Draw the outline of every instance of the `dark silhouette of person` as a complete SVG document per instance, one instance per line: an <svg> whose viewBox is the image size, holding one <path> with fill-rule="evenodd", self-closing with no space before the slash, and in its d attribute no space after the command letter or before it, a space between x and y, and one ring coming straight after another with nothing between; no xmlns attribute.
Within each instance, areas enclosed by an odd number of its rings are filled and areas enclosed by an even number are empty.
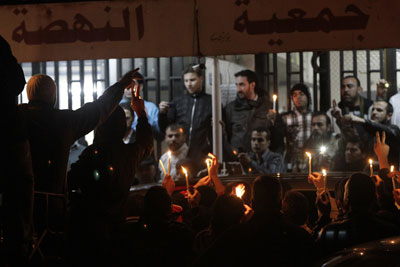
<svg viewBox="0 0 400 267"><path fill-rule="evenodd" d="M282 203L282 188L280 182L275 177L263 176L259 176L254 180L252 192L252 206L254 213L251 219L247 222L231 228L225 232L201 255L194 262L194 266L256 266L261 262L270 264L272 266L309 266L313 259L314 243L310 235L303 229L295 225L285 221L280 211Z"/></svg>
<svg viewBox="0 0 400 267"><path fill-rule="evenodd" d="M78 161L71 166L71 170L68 175L71 197L68 238L69 242L69 261L76 262L80 264L95 263L103 264L109 260L112 261L111 255L112 247L111 243L117 235L118 231L123 224L128 210L128 195L140 162L151 154L153 147L153 139L151 127L148 123L144 109L143 100L137 98L133 107L139 117L136 135L136 143L124 144L123 139L126 130L125 113L121 107L117 107L110 117L96 129L93 144L83 151Z"/></svg>
<svg viewBox="0 0 400 267"><path fill-rule="evenodd" d="M27 264L30 248L30 243L32 239L32 216L33 194L33 174L30 147L27 136L26 121L24 115L18 110L16 98L22 91L26 82L22 68L13 55L10 47L7 41L0 34L0 88L3 93L0 101L0 105L4 120L2 122L4 129L5 135L3 135L4 141L3 156L3 165L0 183L1 206L0 207L0 229L3 239L0 249L0 266L22 266Z"/></svg>

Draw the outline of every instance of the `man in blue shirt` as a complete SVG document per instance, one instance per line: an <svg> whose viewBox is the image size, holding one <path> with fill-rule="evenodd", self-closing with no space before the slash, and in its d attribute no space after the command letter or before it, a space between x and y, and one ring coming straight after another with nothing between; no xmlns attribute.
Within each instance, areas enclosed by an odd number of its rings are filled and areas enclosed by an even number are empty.
<svg viewBox="0 0 400 267"><path fill-rule="evenodd" d="M158 122L159 110L157 106L153 103L149 101L144 100L144 104L146 113L147 114L148 122L152 128L154 138L159 141L162 141L164 137L160 130ZM125 89L123 98L122 99L120 103L120 104L124 103L128 103L128 107L132 98L131 91L130 89ZM143 89L143 83L144 77L140 73L136 73L133 78L138 78L138 80L142 89ZM138 119L135 115L132 124L132 128L135 132L138 121Z"/></svg>
<svg viewBox="0 0 400 267"><path fill-rule="evenodd" d="M270 131L265 127L258 127L252 131L251 138L251 152L247 153L239 153L238 157L246 172L249 173L268 174L285 172L284 162L282 156L278 153L273 152L269 150L270 142Z"/></svg>

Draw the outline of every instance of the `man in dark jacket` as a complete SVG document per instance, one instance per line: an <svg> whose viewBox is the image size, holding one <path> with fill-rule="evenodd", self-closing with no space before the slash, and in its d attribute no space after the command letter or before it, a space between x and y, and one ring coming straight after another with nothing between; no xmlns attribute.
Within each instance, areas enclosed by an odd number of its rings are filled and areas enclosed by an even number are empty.
<svg viewBox="0 0 400 267"><path fill-rule="evenodd" d="M54 108L56 97L56 86L52 78L46 75L39 74L34 76L28 81L27 88L27 92L29 103L20 105L19 109L27 120L28 137L31 149L33 170L35 178L34 185L36 191L56 193L66 196L66 182L67 169L70 147L76 140L92 131L96 126L105 121L116 107L121 99L124 89L132 83L132 76L137 70L126 73L121 80L109 88L96 100L76 110L61 110ZM49 224L53 229L63 230L65 203L62 197L52 197L49 203L48 216ZM48 222L44 222L46 209L46 203L40 193L35 193L34 219L36 224L36 231L40 234Z"/></svg>
<svg viewBox="0 0 400 267"><path fill-rule="evenodd" d="M79 262L84 266L88 263L104 264L103 260L110 260L112 246L110 242L114 239L120 225L124 223L127 209L128 195L140 162L151 154L153 147L153 136L151 127L147 121L143 100L133 96L132 107L138 117L138 122L135 143L126 144L122 141L126 128L125 115L122 108L118 107L104 123L97 127L93 144L83 151L78 161L71 166L71 170L68 174L69 186L71 193L71 209L68 239L69 249L69 260Z"/></svg>
<svg viewBox="0 0 400 267"><path fill-rule="evenodd" d="M0 36L0 88L3 94L0 100L0 105L4 119L3 123L5 132L3 153L4 157L2 173L0 180L0 193L1 197L0 212L0 231L3 235L3 241L0 250L0 266L22 266L27 264L29 246L32 236L32 226L33 182L33 175L30 148L27 136L26 122L24 116L18 110L16 98L22 91L26 82L22 68L13 55L10 47L6 40Z"/></svg>
<svg viewBox="0 0 400 267"><path fill-rule="evenodd" d="M212 150L212 137L211 126L212 110L211 95L205 93L203 86L203 76L201 70L198 66L189 66L184 72L184 83L188 93L175 98L170 102L161 101L159 105L159 122L161 130L165 133L166 128L169 124L174 123L182 125L186 134L188 147L189 147L187 157L202 164L197 169L201 169L205 166L203 158Z"/></svg>
<svg viewBox="0 0 400 267"><path fill-rule="evenodd" d="M252 130L258 127L267 127L271 133L271 144L270 149L275 152L282 152L283 148L283 132L279 134L279 129L283 129L283 127L276 127L283 122L280 117L271 116L271 104L267 96L264 96L264 92L258 86L258 81L256 73L250 70L243 70L235 74L235 83L237 87L237 95L236 99L228 104L224 109L224 121L227 140L231 147L231 149L237 152L251 152L251 147L250 143ZM225 146L224 151L229 153Z"/></svg>

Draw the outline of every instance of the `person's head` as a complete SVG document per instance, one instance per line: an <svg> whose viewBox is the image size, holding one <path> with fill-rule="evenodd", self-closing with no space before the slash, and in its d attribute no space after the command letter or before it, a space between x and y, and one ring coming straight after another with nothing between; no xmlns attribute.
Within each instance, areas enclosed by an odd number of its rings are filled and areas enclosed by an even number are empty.
<svg viewBox="0 0 400 267"><path fill-rule="evenodd" d="M260 127L258 128L257 128L252 131L251 140L251 148L254 153L262 154L269 148L270 144L270 131L265 127Z"/></svg>
<svg viewBox="0 0 400 267"><path fill-rule="evenodd" d="M106 142L115 141L121 141L125 135L126 127L126 121L125 114L121 106L117 106L113 113L108 117L106 121L105 121L95 129L94 143Z"/></svg>
<svg viewBox="0 0 400 267"><path fill-rule="evenodd" d="M286 192L282 202L282 211L286 220L296 225L301 226L305 224L308 220L309 208L309 203L307 198L300 192L291 190Z"/></svg>
<svg viewBox="0 0 400 267"><path fill-rule="evenodd" d="M371 113L371 119L372 121L384 124L390 122L393 112L393 108L392 104L386 101L382 100L379 100L374 102Z"/></svg>
<svg viewBox="0 0 400 267"><path fill-rule="evenodd" d="M140 162L138 167L137 169L136 176L139 180L141 184L152 183L156 182L157 172L158 174L157 169L155 162L151 157L149 158L144 160Z"/></svg>
<svg viewBox="0 0 400 267"><path fill-rule="evenodd" d="M253 183L252 194L252 207L255 213L277 213L281 210L282 200L282 189L280 181L276 177L269 176L263 175L265 176L257 176Z"/></svg>
<svg viewBox="0 0 400 267"><path fill-rule="evenodd" d="M177 124L172 124L167 127L166 131L165 140L168 146L168 147L171 151L175 151L179 149L186 141L186 136L184 130L184 129L181 125Z"/></svg>
<svg viewBox="0 0 400 267"><path fill-rule="evenodd" d="M207 185L203 185L198 187L197 188L197 189L200 194L200 198L199 205L211 208L215 201L218 195L214 188Z"/></svg>
<svg viewBox="0 0 400 267"><path fill-rule="evenodd" d="M301 83L297 83L292 87L291 92L291 98L296 109L299 110L304 111L308 109L311 103L311 96L308 88L305 84Z"/></svg>
<svg viewBox="0 0 400 267"><path fill-rule="evenodd" d="M315 137L320 137L324 136L329 132L331 127L331 123L330 119L325 112L317 112L312 115L312 136Z"/></svg>
<svg viewBox="0 0 400 267"><path fill-rule="evenodd" d="M360 81L357 77L353 76L345 76L341 81L341 98L345 105L350 106L354 106L357 102L359 100L362 89L360 82Z"/></svg>
<svg viewBox="0 0 400 267"><path fill-rule="evenodd" d="M365 144L364 146L363 141L356 137L351 137L346 140L345 145L346 143L345 150L345 160L347 164L350 164L357 163L364 160L365 159L364 148Z"/></svg>
<svg viewBox="0 0 400 267"><path fill-rule="evenodd" d="M167 191L164 187L160 186L153 186L149 189L148 189L145 195L143 203L143 210L142 219L145 224L149 224L150 226L153 224L162 223L169 220L171 213L172 202L170 197Z"/></svg>
<svg viewBox="0 0 400 267"><path fill-rule="evenodd" d="M126 124L127 130L131 128L132 126L133 120L134 122L134 117L135 117L133 109L130 107L130 103L128 102L124 102L120 104L120 105L124 111L126 119Z"/></svg>
<svg viewBox="0 0 400 267"><path fill-rule="evenodd" d="M355 212L360 211L368 211L372 206L372 205L376 199L376 190L375 185L371 178L367 175L362 173L353 173L349 178L345 185L344 200L345 205L349 211Z"/></svg>
<svg viewBox="0 0 400 267"><path fill-rule="evenodd" d="M218 235L229 228L240 223L244 215L245 209L242 200L235 196L231 194L223 194L218 197L215 202L212 208L211 227L215 234Z"/></svg>
<svg viewBox="0 0 400 267"><path fill-rule="evenodd" d="M50 76L42 74L36 74L30 78L27 84L27 95L29 102L40 102L54 106L56 102L57 92L56 85L54 81Z"/></svg>
<svg viewBox="0 0 400 267"><path fill-rule="evenodd" d="M201 92L203 88L203 83L204 79L200 68L196 67L198 65L190 65L184 70L183 74L183 78L185 87L189 93L189 94L193 94Z"/></svg>
<svg viewBox="0 0 400 267"><path fill-rule="evenodd" d="M258 80L257 76L255 72L248 69L237 72L237 73L234 74L235 78L235 84L237 88L237 91L239 98L252 100L255 98L256 94L260 96L262 95L262 91L259 89L258 84Z"/></svg>
<svg viewBox="0 0 400 267"><path fill-rule="evenodd" d="M141 87L142 90L143 88L144 81L144 77L141 73L137 72L131 77L136 78L137 78L137 80ZM132 92L130 88L129 89L125 89L124 92L124 97L129 100L133 99L132 98ZM141 89L140 93L142 91Z"/></svg>

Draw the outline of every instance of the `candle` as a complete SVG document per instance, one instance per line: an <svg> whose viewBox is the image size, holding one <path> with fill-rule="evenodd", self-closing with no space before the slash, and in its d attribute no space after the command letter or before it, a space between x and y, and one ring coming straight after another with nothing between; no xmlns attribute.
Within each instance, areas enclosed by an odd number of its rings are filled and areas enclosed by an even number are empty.
<svg viewBox="0 0 400 267"><path fill-rule="evenodd" d="M186 184L187 190L189 190L189 186L188 175L187 171L183 166L181 167L185 175Z"/></svg>
<svg viewBox="0 0 400 267"><path fill-rule="evenodd" d="M394 176L393 174L392 179L393 190L397 189L396 188L395 175Z"/></svg>
<svg viewBox="0 0 400 267"><path fill-rule="evenodd" d="M312 172L312 160L311 162L312 158L311 153L307 152L304 153L308 156L309 160L309 174L313 173Z"/></svg>
<svg viewBox="0 0 400 267"><path fill-rule="evenodd" d="M371 159L369 159L370 174L371 177L373 174L373 160Z"/></svg>
<svg viewBox="0 0 400 267"><path fill-rule="evenodd" d="M322 169L322 173L324 181L324 190L327 191L327 173L326 169Z"/></svg>
<svg viewBox="0 0 400 267"><path fill-rule="evenodd" d="M277 111L276 110L276 104L277 96L275 93L273 96L273 110Z"/></svg>
<svg viewBox="0 0 400 267"><path fill-rule="evenodd" d="M212 162L212 160L207 158L205 161L207 166L208 174L209 178L210 176L210 170Z"/></svg>
<svg viewBox="0 0 400 267"><path fill-rule="evenodd" d="M168 159L168 170L167 174L169 175L170 173L171 159L171 151L168 151L169 158Z"/></svg>
<svg viewBox="0 0 400 267"><path fill-rule="evenodd" d="M166 172L163 164L161 160L159 160L159 162L161 166L164 173L164 177L166 174Z"/></svg>
<svg viewBox="0 0 400 267"><path fill-rule="evenodd" d="M394 165L391 165L390 170L390 172L393 172L394 170Z"/></svg>

